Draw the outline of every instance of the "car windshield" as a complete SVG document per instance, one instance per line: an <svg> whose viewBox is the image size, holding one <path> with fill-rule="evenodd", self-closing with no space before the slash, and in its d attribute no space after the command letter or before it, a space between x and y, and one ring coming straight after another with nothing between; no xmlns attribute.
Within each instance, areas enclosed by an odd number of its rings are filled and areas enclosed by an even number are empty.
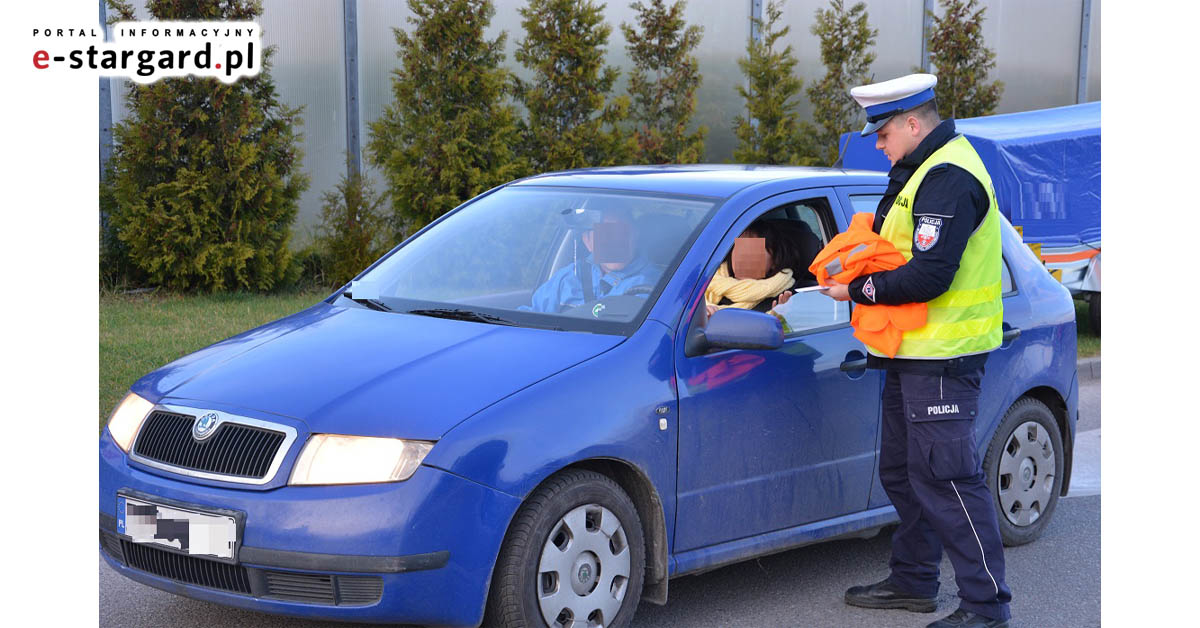
<svg viewBox="0 0 1200 628"><path fill-rule="evenodd" d="M607 333L625 333L642 318L686 250L719 201L714 198L526 185L506 187L469 204L402 246L348 288L349 297L376 309L505 324Z"/></svg>

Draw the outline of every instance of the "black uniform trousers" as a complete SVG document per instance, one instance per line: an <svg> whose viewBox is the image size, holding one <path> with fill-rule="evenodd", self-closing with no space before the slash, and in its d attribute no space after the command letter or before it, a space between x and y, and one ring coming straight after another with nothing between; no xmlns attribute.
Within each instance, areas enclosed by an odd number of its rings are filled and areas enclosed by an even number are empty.
<svg viewBox="0 0 1200 628"><path fill-rule="evenodd" d="M976 446L974 430L983 368L958 375L934 375L887 370L883 392L882 433L879 475L882 484L902 522L893 535L890 582L913 595L936 597L939 585L939 565L944 547L953 565L962 608L993 619L1010 619L1011 592L1005 583L1003 550L994 503L985 483Z"/></svg>

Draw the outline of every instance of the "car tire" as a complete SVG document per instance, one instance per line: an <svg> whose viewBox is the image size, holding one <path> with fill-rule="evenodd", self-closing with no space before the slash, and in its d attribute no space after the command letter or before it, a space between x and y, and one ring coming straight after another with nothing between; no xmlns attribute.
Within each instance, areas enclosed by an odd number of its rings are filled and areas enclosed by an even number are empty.
<svg viewBox="0 0 1200 628"><path fill-rule="evenodd" d="M1100 330L1101 322L1100 318L1101 314L1101 292L1090 293L1088 301L1089 305L1088 320L1091 332L1098 336L1100 335Z"/></svg>
<svg viewBox="0 0 1200 628"><path fill-rule="evenodd" d="M991 440L984 459L983 468L996 510L1000 532L1005 546L1017 546L1031 542L1040 537L1051 519L1061 491L1065 460L1062 440L1055 417L1047 406L1037 399L1023 397L1010 407Z"/></svg>
<svg viewBox="0 0 1200 628"><path fill-rule="evenodd" d="M506 536L495 568L485 616L485 625L507 628L558 627L580 620L611 626L628 626L640 600L644 577L645 551L642 527L634 504L615 481L597 472L573 468L553 476L540 485L521 506ZM612 597L604 597L605 586Z"/></svg>

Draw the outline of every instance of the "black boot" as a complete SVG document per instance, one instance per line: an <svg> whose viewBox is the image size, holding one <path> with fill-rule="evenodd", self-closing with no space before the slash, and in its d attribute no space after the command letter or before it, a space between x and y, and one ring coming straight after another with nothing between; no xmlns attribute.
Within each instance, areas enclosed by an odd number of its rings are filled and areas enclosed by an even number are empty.
<svg viewBox="0 0 1200 628"><path fill-rule="evenodd" d="M936 611L936 597L925 597L917 596L901 590L886 580L874 584L852 587L846 591L844 600L847 604L859 607L877 609L903 609L915 612L922 612L927 613Z"/></svg>
<svg viewBox="0 0 1200 628"><path fill-rule="evenodd" d="M927 626L927 628L1008 628L1009 624L1007 620L1002 620L992 619L960 608L948 616Z"/></svg>

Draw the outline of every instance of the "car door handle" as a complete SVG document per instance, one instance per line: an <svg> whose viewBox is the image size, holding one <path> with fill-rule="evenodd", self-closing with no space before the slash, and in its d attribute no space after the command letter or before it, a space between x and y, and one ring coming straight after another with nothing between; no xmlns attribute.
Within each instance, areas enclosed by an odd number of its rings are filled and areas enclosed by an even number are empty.
<svg viewBox="0 0 1200 628"><path fill-rule="evenodd" d="M1021 334L1021 330L1018 328L1011 328L1004 331L1002 335L1002 342L1009 342L1018 338Z"/></svg>
<svg viewBox="0 0 1200 628"><path fill-rule="evenodd" d="M840 370L844 372L857 371L867 369L867 357L862 357L864 358L844 361L840 364Z"/></svg>

